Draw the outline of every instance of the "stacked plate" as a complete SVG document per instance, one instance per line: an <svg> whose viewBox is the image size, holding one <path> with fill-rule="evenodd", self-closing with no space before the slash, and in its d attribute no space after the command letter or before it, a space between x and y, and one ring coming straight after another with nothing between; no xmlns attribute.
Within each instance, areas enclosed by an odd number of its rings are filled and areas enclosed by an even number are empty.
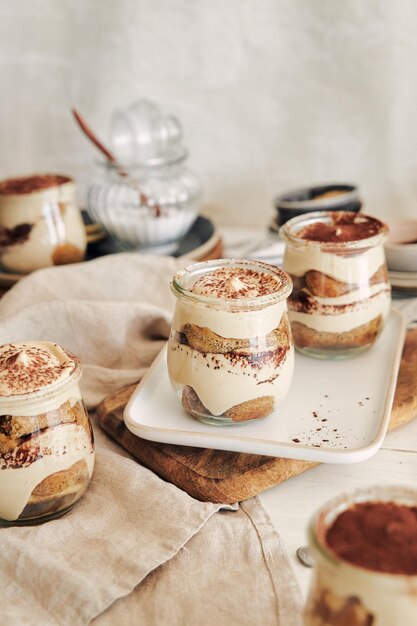
<svg viewBox="0 0 417 626"><path fill-rule="evenodd" d="M389 235L385 247L389 278L393 291L394 297L417 297L417 219L408 219L388 223L389 229Z"/></svg>
<svg viewBox="0 0 417 626"><path fill-rule="evenodd" d="M399 271L389 270L388 275L392 288L394 296L399 297L417 297L417 272Z"/></svg>

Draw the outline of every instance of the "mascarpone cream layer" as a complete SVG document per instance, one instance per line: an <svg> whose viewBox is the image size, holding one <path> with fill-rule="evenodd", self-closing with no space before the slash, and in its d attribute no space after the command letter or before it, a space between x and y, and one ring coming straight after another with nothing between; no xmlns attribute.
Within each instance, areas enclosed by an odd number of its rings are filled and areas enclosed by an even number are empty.
<svg viewBox="0 0 417 626"><path fill-rule="evenodd" d="M322 251L319 247L299 248L288 245L286 247L283 266L285 271L295 276L302 276L307 272L311 270L315 270L327 275L339 281L350 284L357 283L365 283L385 262L385 258L383 246L379 246L362 251L358 251L356 255L342 256L331 253Z"/></svg>
<svg viewBox="0 0 417 626"><path fill-rule="evenodd" d="M184 303L178 300L172 326L176 331L180 331L187 323L210 329L217 334L224 338L248 339L267 334L279 326L283 314L287 309L286 300L257 310L247 310L243 311L233 310L225 310L222 302L222 308L213 306L202 306L200 302L196 305L190 302Z"/></svg>
<svg viewBox="0 0 417 626"><path fill-rule="evenodd" d="M366 610L374 616L372 621L363 619L362 624L373 624L377 626L414 626L416 622L417 606L417 598L415 592L415 576L384 574L342 563L329 566L329 561L324 559L321 553L315 550L314 555L317 565L318 573L316 586L314 590L314 598L319 598L323 592L329 596L329 592L335 596L337 605L343 598L349 606L352 597L358 598ZM318 624L323 623L321 617L317 617L317 622L307 620L306 624ZM359 617L356 624L361 624Z"/></svg>
<svg viewBox="0 0 417 626"><path fill-rule="evenodd" d="M264 363L261 368L244 367L239 363L232 363L223 355L218 354L205 356L185 345L174 344L168 348L168 368L171 381L175 390L175 385L188 385L194 389L204 406L215 416L221 415L228 409L235 405L264 396L274 396L276 407L286 395L292 380L294 365L294 347L290 346L284 358L278 367L272 363ZM214 369L215 364L219 369Z"/></svg>
<svg viewBox="0 0 417 626"><path fill-rule="evenodd" d="M31 400L29 399L18 403L11 397L9 402L7 398L0 398L0 415L23 416L34 416L51 411L56 410L63 404L68 401L72 408L77 402L83 400L78 382L74 384L64 388L62 391L49 398L46 394L43 398Z"/></svg>
<svg viewBox="0 0 417 626"><path fill-rule="evenodd" d="M90 439L84 428L78 425L68 424L63 424L47 430L36 438L41 448L41 452L44 456L25 467L0 469L0 518L10 521L16 520L22 512L25 507L34 488L47 477L54 473L68 469L75 463L81 460L86 460L90 477L93 471L95 454L92 448Z"/></svg>
<svg viewBox="0 0 417 626"><path fill-rule="evenodd" d="M47 218L40 215L36 220L27 240L8 247L1 256L1 262L3 266L13 272L28 273L43 267L54 266L53 253L56 246L60 244L70 243L83 251L86 247L86 232L78 209L68 203L63 216L53 203L50 207ZM21 223L33 222L33 216L23 215L19 217L14 214L11 228Z"/></svg>
<svg viewBox="0 0 417 626"><path fill-rule="evenodd" d="M289 310L289 318L290 322L299 322L312 329L323 332L346 332L358 327L369 322L380 315L385 319L389 312L391 302L390 291L386 288L370 298L352 305L342 312L332 311L330 306L327 307L327 312L313 311L307 313Z"/></svg>

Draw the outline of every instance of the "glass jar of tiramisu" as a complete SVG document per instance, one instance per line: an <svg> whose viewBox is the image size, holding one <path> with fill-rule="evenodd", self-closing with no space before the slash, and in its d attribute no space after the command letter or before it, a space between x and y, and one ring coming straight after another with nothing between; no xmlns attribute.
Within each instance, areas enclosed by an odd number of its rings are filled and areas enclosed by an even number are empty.
<svg viewBox="0 0 417 626"><path fill-rule="evenodd" d="M378 486L338 496L320 510L310 525L310 546L315 563L313 579L305 611L305 626L388 626L413 625L417 623L417 490L405 487Z"/></svg>
<svg viewBox="0 0 417 626"><path fill-rule="evenodd" d="M168 369L171 382L185 410L199 421L214 425L237 425L262 419L272 413L288 391L293 375L294 349L287 317L287 300L292 288L291 278L279 268L256 261L228 259L193 264L174 276L171 287L177 301L168 347Z"/></svg>
<svg viewBox="0 0 417 626"><path fill-rule="evenodd" d="M284 260L284 268L291 276L294 286L288 305L290 322L295 345L298 350L311 356L341 358L353 356L367 350L375 341L382 329L390 307L390 292L383 245L387 235L387 226L374 217L350 212L316 212L290 219L281 229L280 233L286 244Z"/></svg>
<svg viewBox="0 0 417 626"><path fill-rule="evenodd" d="M52 174L39 174L0 181L0 262L7 271L25 274L44 267L80 262L84 259L86 248L86 233L80 211L75 201L75 185L73 180L67 176Z"/></svg>
<svg viewBox="0 0 417 626"><path fill-rule="evenodd" d="M94 443L92 429L80 392L79 383L81 368L79 360L72 354L55 343L38 341L8 344L0 346L0 524L30 524L51 519L63 514L73 507L85 492L90 481L94 464Z"/></svg>

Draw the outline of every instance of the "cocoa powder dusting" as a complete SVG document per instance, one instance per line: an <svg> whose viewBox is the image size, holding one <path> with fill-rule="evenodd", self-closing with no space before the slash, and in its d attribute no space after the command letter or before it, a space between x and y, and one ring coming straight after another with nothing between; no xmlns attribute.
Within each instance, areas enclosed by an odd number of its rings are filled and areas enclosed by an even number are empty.
<svg viewBox="0 0 417 626"><path fill-rule="evenodd" d="M55 359L55 362L51 360L51 356L48 352L40 347L22 344L18 346L10 343L0 356L0 379L4 387L9 390L8 394L22 393L26 393L30 390L43 388L53 383L58 380L63 371L67 369L74 369L74 364L71 360L67 360L61 363Z"/></svg>
<svg viewBox="0 0 417 626"><path fill-rule="evenodd" d="M274 348L273 350L262 352L256 352L249 354L241 354L236 351L223 354L223 357L233 366L239 366L244 369L260 371L265 367L273 367L277 370L285 359L290 346L287 344ZM257 385L273 381L277 377L273 376L272 379L262 381L258 381Z"/></svg>
<svg viewBox="0 0 417 626"><path fill-rule="evenodd" d="M61 175L46 174L44 175L36 175L12 178L0 181L0 195L26 194L61 185L70 182L71 178Z"/></svg>
<svg viewBox="0 0 417 626"><path fill-rule="evenodd" d="M0 459L0 470L7 469L17 469L30 466L31 464L40 459L45 455L45 451L42 452L39 444L30 445L31 436L28 436L29 445L23 445L23 448L18 447L13 450L3 454Z"/></svg>
<svg viewBox="0 0 417 626"><path fill-rule="evenodd" d="M306 289L299 290L294 290L290 296L289 305L289 309L296 311L309 313L317 311L319 307L318 303L316 301Z"/></svg>
<svg viewBox="0 0 417 626"><path fill-rule="evenodd" d="M12 228L0 227L0 247L7 247L23 243L28 240L31 232L35 224L27 223L21 223Z"/></svg>
<svg viewBox="0 0 417 626"><path fill-rule="evenodd" d="M193 284L192 292L197 294L232 300L265 296L276 292L280 289L281 285L278 279L274 276L265 272L261 272L246 268L231 267L229 268L220 268L208 274L202 276Z"/></svg>
<svg viewBox="0 0 417 626"><path fill-rule="evenodd" d="M417 575L417 507L402 505L393 502L372 501L356 504L340 514L327 531L325 537L326 544L337 555L344 560L363 568L380 572L395 574Z"/></svg>
<svg viewBox="0 0 417 626"><path fill-rule="evenodd" d="M327 243L340 243L360 240L375 236L386 228L380 220L372 217L359 214L344 211L340 212L334 212L331 223L319 221L309 224L295 233L297 237L306 240Z"/></svg>

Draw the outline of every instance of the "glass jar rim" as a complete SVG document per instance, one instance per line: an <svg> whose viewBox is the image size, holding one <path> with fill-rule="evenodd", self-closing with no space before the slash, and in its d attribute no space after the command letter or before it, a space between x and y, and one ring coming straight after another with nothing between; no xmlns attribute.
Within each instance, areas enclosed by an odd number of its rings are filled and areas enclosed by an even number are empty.
<svg viewBox="0 0 417 626"><path fill-rule="evenodd" d="M189 155L188 151L184 147L184 151L180 153L174 153L166 155L163 157L156 157L149 159L146 161L119 161L115 162L98 159L95 160L95 164L106 170L117 172L121 170L126 170L129 176L129 171L136 171L163 168L163 167L182 163L187 159Z"/></svg>
<svg viewBox="0 0 417 626"><path fill-rule="evenodd" d="M59 189L70 184L74 185L75 183L73 178L67 175L54 173L42 173L40 174L27 175L5 178L0 181L0 197L19 196L24 197L36 194L44 194L49 192L56 193L58 189ZM24 189L24 184L27 184L33 181L34 188L30 190ZM46 181L44 185L36 186L36 181L40 181L42 180ZM23 184L23 189L19 188L19 183ZM16 184L14 189L12 183ZM8 183L10 188L6 187Z"/></svg>
<svg viewBox="0 0 417 626"><path fill-rule="evenodd" d="M325 503L311 518L308 528L308 536L310 544L324 560L338 567L345 567L360 574L378 576L384 579L391 577L399 580L412 578L417 580L417 574L390 573L362 567L344 559L338 555L328 547L325 541L324 534L339 514L346 510L352 505L363 502L391 502L411 506L417 506L417 488L402 485L390 484L388 485L375 485L361 488L348 492L344 492Z"/></svg>
<svg viewBox="0 0 417 626"><path fill-rule="evenodd" d="M232 310L248 310L261 309L273 304L276 304L286 299L291 293L293 286L290 276L280 268L254 259L243 259L229 258L227 259L219 259L194 263L177 272L174 276L171 283L171 289L175 296L186 301L215 307L220 305ZM209 272L226 267L232 267L254 269L258 268L261 272L270 274L279 280L279 290L266 295L232 300L196 294L182 285L181 282L193 276L200 276Z"/></svg>
<svg viewBox="0 0 417 626"><path fill-rule="evenodd" d="M39 401L50 400L67 388L78 382L80 380L82 373L82 368L80 360L73 354L67 350L64 350L66 353L74 363L74 368L68 377L63 380L53 382L43 388L24 393L5 396L6 395L0 396L0 414L3 414L2 405L13 406L20 404L27 404Z"/></svg>
<svg viewBox="0 0 417 626"><path fill-rule="evenodd" d="M281 226L279 233L281 238L285 241L305 248L329 250L359 250L379 245L384 242L388 234L388 229L387 225L378 219L363 213L357 213L349 211L316 211L304 213L289 220ZM356 240L339 242L328 242L303 239L292 232L293 228L299 228L303 225L320 221L325 222L329 222L339 213L345 215L351 215L355 217L360 217L369 218L376 221L381 225L378 233L370 237Z"/></svg>
<svg viewBox="0 0 417 626"><path fill-rule="evenodd" d="M31 191L23 192L12 192L8 193L4 192L0 192L0 201L2 204L7 203L19 203L23 202L30 207L32 202L38 203L48 201L63 201L74 197L75 189L75 183L74 179L64 175L47 175L40 174L39 177L47 176L45 177L54 176L59 177L61 180L55 184L52 184L46 187L36 188ZM17 177L20 178L31 178L29 177Z"/></svg>

